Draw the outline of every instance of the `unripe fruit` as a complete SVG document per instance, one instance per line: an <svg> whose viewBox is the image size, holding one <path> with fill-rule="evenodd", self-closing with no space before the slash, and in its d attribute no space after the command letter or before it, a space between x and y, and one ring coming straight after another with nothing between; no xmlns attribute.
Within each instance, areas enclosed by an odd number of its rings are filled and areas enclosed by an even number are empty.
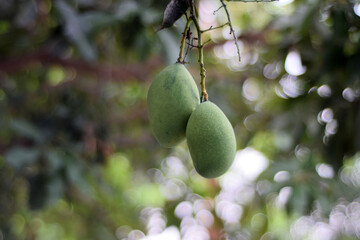
<svg viewBox="0 0 360 240"><path fill-rule="evenodd" d="M236 141L234 132L231 124L223 112L213 102L206 101L197 106L191 115L187 125L186 134L187 142L194 165L197 172L204 177L209 178L215 178L225 173L229 168L233 162L236 150Z"/></svg>
<svg viewBox="0 0 360 240"><path fill-rule="evenodd" d="M160 72L152 83L149 89L147 99L150 124L156 139L163 147L173 147L185 139L186 125L191 114L196 107L200 103L200 99L197 87L191 75L183 64L177 63L167 67Z"/></svg>

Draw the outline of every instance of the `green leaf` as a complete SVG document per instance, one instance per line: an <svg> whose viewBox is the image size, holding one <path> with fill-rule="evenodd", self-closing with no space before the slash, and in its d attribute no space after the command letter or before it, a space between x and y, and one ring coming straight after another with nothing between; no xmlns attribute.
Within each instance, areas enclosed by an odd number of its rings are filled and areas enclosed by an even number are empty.
<svg viewBox="0 0 360 240"><path fill-rule="evenodd" d="M84 31L84 27L80 24L84 23L80 21L80 18L75 10L63 0L58 0L54 4L65 26L65 32L64 34L66 38L76 46L84 58L91 61L95 60L97 56L95 49L89 41L86 36Z"/></svg>
<svg viewBox="0 0 360 240"><path fill-rule="evenodd" d="M20 136L29 138L37 142L42 142L43 138L44 138L41 132L31 123L25 120L21 119L13 119L10 123L10 127L14 132Z"/></svg>
<svg viewBox="0 0 360 240"><path fill-rule="evenodd" d="M132 170L131 165L127 157L120 153L118 153L113 155L108 159L107 164L104 169L104 174L109 183L116 188L123 188L123 189L130 185L129 181L132 174Z"/></svg>
<svg viewBox="0 0 360 240"><path fill-rule="evenodd" d="M62 180L59 176L55 176L50 178L49 179L46 186L47 199L46 204L49 205L53 204L54 203L63 196L65 189L65 188L64 184Z"/></svg>
<svg viewBox="0 0 360 240"><path fill-rule="evenodd" d="M9 164L11 166L17 169L20 169L30 165L36 162L36 161L40 155L40 151L36 149L31 149L19 146L15 146L6 152L4 158L5 158L5 162Z"/></svg>
<svg viewBox="0 0 360 240"><path fill-rule="evenodd" d="M116 15L119 19L123 19L127 18L131 15L138 12L140 7L138 3L133 1L121 1L117 6L115 11Z"/></svg>
<svg viewBox="0 0 360 240"><path fill-rule="evenodd" d="M152 206L156 207L163 206L165 201L165 200L161 193L158 185L153 183L146 183L136 188L134 188L133 196L132 196L135 201L137 204L141 204L145 206Z"/></svg>
<svg viewBox="0 0 360 240"><path fill-rule="evenodd" d="M299 185L294 188L290 201L291 209L293 209L300 213L300 214L304 214L308 212L309 203L310 199L310 187L306 185Z"/></svg>
<svg viewBox="0 0 360 240"><path fill-rule="evenodd" d="M51 171L55 171L61 168L64 164L64 159L66 156L64 152L59 149L50 149L45 153L46 157L46 160L48 164L48 169Z"/></svg>
<svg viewBox="0 0 360 240"><path fill-rule="evenodd" d="M115 15L107 13L99 12L90 12L92 13L88 13L78 16L79 23L82 27L82 30L84 34L89 35L103 28L114 24L118 22L121 18L120 18Z"/></svg>

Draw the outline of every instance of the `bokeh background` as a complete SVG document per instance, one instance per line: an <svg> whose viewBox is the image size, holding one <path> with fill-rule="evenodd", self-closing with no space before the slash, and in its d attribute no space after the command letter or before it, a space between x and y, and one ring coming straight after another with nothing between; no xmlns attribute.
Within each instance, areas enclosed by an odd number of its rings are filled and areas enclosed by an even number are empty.
<svg viewBox="0 0 360 240"><path fill-rule="evenodd" d="M205 48L205 63L209 96L227 115L235 130L238 151L232 168L219 179L203 179L195 171L185 142L172 149L162 148L155 140L149 127L146 102L147 91L155 75L163 68L177 60L185 18L181 18L174 27L157 32L167 0L1 0L0 5L0 240L117 240L155 240L280 239L347 240L360 238L360 2L356 0L285 0L269 3L228 2L228 6L239 43L242 61L238 61L236 47L227 27L206 33L203 38L212 40ZM226 23L226 15L223 9L213 12L221 5L219 0L197 0L202 29ZM196 48L187 54L187 66L198 84L200 79Z"/></svg>

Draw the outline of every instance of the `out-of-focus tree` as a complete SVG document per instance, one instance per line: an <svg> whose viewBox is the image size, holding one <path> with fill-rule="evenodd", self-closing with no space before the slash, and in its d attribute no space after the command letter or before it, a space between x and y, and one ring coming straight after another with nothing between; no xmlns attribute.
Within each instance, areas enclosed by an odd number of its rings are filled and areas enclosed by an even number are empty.
<svg viewBox="0 0 360 240"><path fill-rule="evenodd" d="M162 15L168 1L124 0L120 1L70 0L0 1L0 239L142 239L236 239L356 239L360 237L360 202L359 198L360 176L360 104L360 3L356 1L310 0L282 0L272 3L226 2L239 42L241 59L239 63L236 47L227 27L207 32L204 37L212 40L205 48L205 63L209 96L227 115L234 127L239 150L230 171L218 179L203 179L195 171L185 142L173 149L162 149L152 136L147 117L146 95L151 80L165 65L176 61L185 20L180 18L174 27L155 32L161 23ZM197 4L201 29L219 26L228 20L219 0L198 0ZM199 84L197 53L194 48L187 56L188 68Z"/></svg>

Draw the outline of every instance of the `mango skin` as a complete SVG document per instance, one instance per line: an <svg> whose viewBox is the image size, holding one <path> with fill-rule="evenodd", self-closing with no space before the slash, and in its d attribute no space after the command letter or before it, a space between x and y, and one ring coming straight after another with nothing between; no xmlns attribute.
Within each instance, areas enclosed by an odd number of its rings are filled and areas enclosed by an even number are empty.
<svg viewBox="0 0 360 240"><path fill-rule="evenodd" d="M207 101L200 104L193 112L189 119L186 131L187 143L196 171L202 176L206 178L215 178L220 176L228 170L234 161L236 150L236 140L232 125L231 124L223 112L212 102Z"/></svg>
<svg viewBox="0 0 360 240"><path fill-rule="evenodd" d="M155 137L160 144L165 147L173 147L175 146L185 139L186 126L189 118L196 106L200 104L200 99L198 90L195 81L183 64L177 63L165 68L156 76L149 89L147 99L150 124Z"/></svg>

